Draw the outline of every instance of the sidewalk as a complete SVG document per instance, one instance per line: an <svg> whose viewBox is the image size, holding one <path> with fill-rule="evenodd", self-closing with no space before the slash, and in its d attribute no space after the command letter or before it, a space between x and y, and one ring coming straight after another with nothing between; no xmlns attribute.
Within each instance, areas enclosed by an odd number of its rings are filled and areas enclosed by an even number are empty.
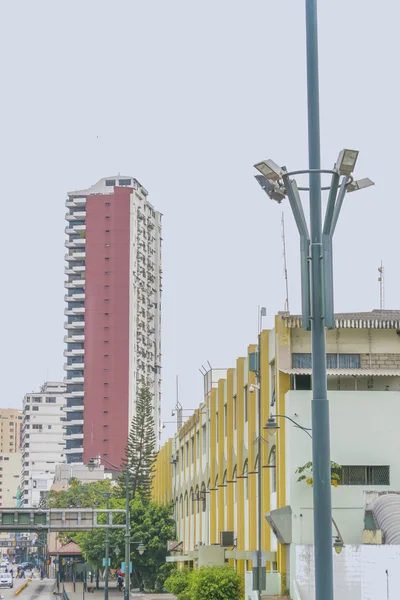
<svg viewBox="0 0 400 600"><path fill-rule="evenodd" d="M73 591L73 583L65 583L65 590L68 595L70 600L83 600L83 588L81 582L76 582L76 592ZM100 582L100 589L94 591L94 593L85 592L85 600L96 599L104 599L104 582ZM115 581L109 581L109 596L115 598L113 597L118 597L123 600L123 592L121 592L117 589ZM88 584L89 586L93 585L95 588L95 582L92 584ZM60 591L62 590L62 586L60 586Z"/></svg>
<svg viewBox="0 0 400 600"><path fill-rule="evenodd" d="M131 592L131 596L132 600L175 600L175 597L169 594L148 594L136 592ZM83 594L82 583L78 582L76 585L76 591L74 592L72 583L65 583L65 588L70 600L83 600ZM104 599L104 582L100 582L100 589L94 591L94 593L85 592L85 600ZM112 580L109 584L109 597L116 598L118 597L123 600L123 592L120 592L116 587L116 582Z"/></svg>

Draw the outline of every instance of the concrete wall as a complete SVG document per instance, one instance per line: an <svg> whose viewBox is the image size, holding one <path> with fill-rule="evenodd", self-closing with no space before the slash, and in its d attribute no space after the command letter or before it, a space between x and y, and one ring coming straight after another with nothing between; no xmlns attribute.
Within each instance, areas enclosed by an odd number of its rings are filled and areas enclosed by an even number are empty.
<svg viewBox="0 0 400 600"><path fill-rule="evenodd" d="M400 596L400 546L382 546L358 545L356 546L345 546L341 554L337 555L333 552L335 596L338 600L398 600ZM296 563L296 577L297 587L300 594L300 600L314 600L315 596L314 589L314 554L312 546L298 546L294 549L293 558ZM293 580L290 587L294 590Z"/></svg>
<svg viewBox="0 0 400 600"><path fill-rule="evenodd" d="M332 488L333 514L346 544L358 544L362 542L364 510L364 491L385 490L400 490L400 465L398 458L400 448L397 425L400 415L400 392L339 392L329 391L331 427L331 456L334 461L342 465L390 466L390 486L351 485ZM285 421L287 466L286 477L286 503L291 506L293 515L292 524L293 544L311 544L313 540L312 507L312 487L303 482L297 482L298 476L295 472L298 467L311 460L312 453L311 440L302 430L294 427L290 422ZM290 391L286 395L286 414L305 427L311 427L311 392ZM279 419L281 428L283 419Z"/></svg>

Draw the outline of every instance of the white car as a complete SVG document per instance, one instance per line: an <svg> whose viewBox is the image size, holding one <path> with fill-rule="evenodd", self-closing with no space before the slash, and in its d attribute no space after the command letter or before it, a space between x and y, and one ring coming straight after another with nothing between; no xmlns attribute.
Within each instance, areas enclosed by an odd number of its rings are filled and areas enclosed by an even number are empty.
<svg viewBox="0 0 400 600"><path fill-rule="evenodd" d="M3 572L5 573L0 573L0 587L6 587L13 588L13 579L10 573L7 573Z"/></svg>

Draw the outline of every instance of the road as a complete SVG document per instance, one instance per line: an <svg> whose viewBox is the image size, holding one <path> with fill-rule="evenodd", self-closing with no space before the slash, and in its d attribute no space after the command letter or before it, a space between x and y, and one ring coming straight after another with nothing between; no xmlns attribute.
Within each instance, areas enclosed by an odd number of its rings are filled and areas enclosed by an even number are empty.
<svg viewBox="0 0 400 600"><path fill-rule="evenodd" d="M28 588L22 591L21 594L16 598L21 598L21 600L47 600L54 597L52 593L54 585L54 580L42 580L38 579L30 582ZM15 593L20 586L24 583L24 580L14 580L14 586L12 589L8 588L0 588L0 595L4 596L4 600L11 600L11 598L15 599Z"/></svg>

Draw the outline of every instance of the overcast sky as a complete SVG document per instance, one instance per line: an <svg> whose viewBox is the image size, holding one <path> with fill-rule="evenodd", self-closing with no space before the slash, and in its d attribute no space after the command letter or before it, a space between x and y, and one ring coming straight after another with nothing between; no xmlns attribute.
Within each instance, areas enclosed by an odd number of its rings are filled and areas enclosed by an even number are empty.
<svg viewBox="0 0 400 600"><path fill-rule="evenodd" d="M253 163L268 157L293 169L307 167L304 1L296 0L40 0L2 0L0 7L2 85L0 135L2 208L1 363L1 406L20 406L24 393L36 389L46 379L63 378L65 197L68 190L88 187L102 177L120 172L134 176L149 190L151 202L164 214L163 383L163 416L168 421L175 398L175 375L179 374L182 405L195 408L202 399L202 379L198 370L208 359L213 367L230 367L256 337L257 305L267 306L266 326L273 324L273 315L285 305L281 234L281 210L285 210L291 313L300 310L298 238L289 207L270 202L254 180ZM399 195L397 191L400 89L398 72L400 7L394 1L382 1L379 11L374 0L319 0L319 20L322 155L324 167L331 168L341 147L360 149L356 176L373 178L377 187L346 198L335 238L335 294L337 311L368 310L379 307L378 267L382 258L386 269L386 308L399 308L398 253Z"/></svg>

